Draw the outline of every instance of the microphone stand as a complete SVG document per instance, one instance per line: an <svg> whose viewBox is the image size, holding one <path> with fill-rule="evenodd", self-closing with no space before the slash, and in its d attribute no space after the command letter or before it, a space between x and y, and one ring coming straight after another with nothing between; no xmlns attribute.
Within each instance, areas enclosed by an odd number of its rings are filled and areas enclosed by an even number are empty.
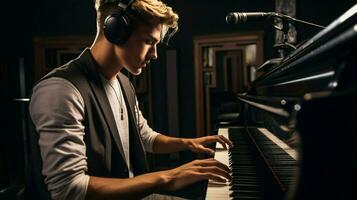
<svg viewBox="0 0 357 200"><path fill-rule="evenodd" d="M273 48L274 47L278 49L279 55L282 59L283 58L291 52L291 51L296 49L296 47L288 41L288 34L290 27L290 25L294 27L294 23L299 23L316 27L324 29L326 27L317 24L297 19L290 16L278 13L270 13L272 19L273 18L277 18L281 19L282 23L282 26L279 26L277 21L276 20L272 20L272 24L275 29L283 32L283 41L282 43L274 44Z"/></svg>

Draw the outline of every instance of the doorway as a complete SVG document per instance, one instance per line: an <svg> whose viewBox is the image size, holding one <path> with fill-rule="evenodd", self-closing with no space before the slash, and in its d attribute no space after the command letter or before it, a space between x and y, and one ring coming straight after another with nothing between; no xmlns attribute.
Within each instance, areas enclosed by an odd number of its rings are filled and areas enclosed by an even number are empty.
<svg viewBox="0 0 357 200"><path fill-rule="evenodd" d="M237 101L235 97L237 93L242 93L246 92L251 81L255 80L255 74L256 66L262 65L263 59L263 32L249 32L247 33L242 33L226 34L198 36L194 38L195 80L196 128L198 137L213 134L218 118L221 105L231 102Z"/></svg>

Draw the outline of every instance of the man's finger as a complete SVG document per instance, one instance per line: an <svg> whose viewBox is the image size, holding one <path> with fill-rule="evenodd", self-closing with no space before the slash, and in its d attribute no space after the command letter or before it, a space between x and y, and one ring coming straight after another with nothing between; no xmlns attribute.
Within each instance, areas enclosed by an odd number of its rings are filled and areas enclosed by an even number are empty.
<svg viewBox="0 0 357 200"><path fill-rule="evenodd" d="M201 153L215 154L213 153L215 152L211 149L203 146L204 145L199 145L197 150Z"/></svg>
<svg viewBox="0 0 357 200"><path fill-rule="evenodd" d="M232 141L231 141L224 136L223 135L219 135L220 138L224 141L231 147L233 147L233 145Z"/></svg>
<svg viewBox="0 0 357 200"><path fill-rule="evenodd" d="M226 179L221 176L217 175L213 173L205 172L207 173L203 173L202 176L205 178L203 179L208 179L206 180L210 179L214 181L219 182L226 183L227 181Z"/></svg>
<svg viewBox="0 0 357 200"><path fill-rule="evenodd" d="M229 180L233 179L232 178L232 177L229 172L226 171L216 166L210 166L208 167L202 167L201 170L200 168L201 172L210 172L220 176L224 177Z"/></svg>
<svg viewBox="0 0 357 200"><path fill-rule="evenodd" d="M226 165L220 162L213 158L209 158L211 159L200 160L200 165L203 166L216 166L226 171L227 172L231 172L230 168Z"/></svg>
<svg viewBox="0 0 357 200"><path fill-rule="evenodd" d="M221 137L216 137L216 142L219 142L223 147L223 148L227 150L227 147L225 141L220 138Z"/></svg>
<svg viewBox="0 0 357 200"><path fill-rule="evenodd" d="M213 136L210 136L204 137L204 142L205 144L215 142L219 142L226 150L226 144L227 144L231 147L233 147L233 143L228 139L225 137L221 135L217 135Z"/></svg>
<svg viewBox="0 0 357 200"><path fill-rule="evenodd" d="M203 143L206 143L204 144L209 143L216 142L217 141L217 137L215 136L205 136L207 137L203 137L199 139L203 139Z"/></svg>

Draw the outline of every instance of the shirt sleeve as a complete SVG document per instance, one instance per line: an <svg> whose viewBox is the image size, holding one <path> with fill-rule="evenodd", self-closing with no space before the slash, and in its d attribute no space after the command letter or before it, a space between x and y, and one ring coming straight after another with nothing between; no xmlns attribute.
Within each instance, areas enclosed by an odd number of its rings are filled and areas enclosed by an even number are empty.
<svg viewBox="0 0 357 200"><path fill-rule="evenodd" d="M153 145L156 138L160 134L156 132L147 124L147 120L145 118L142 114L141 110L139 108L139 104L136 98L136 104L135 109L138 121L138 125L142 140L143 140L144 147L147 152L153 152Z"/></svg>
<svg viewBox="0 0 357 200"><path fill-rule="evenodd" d="M86 194L89 181L89 176L85 174L87 167L86 147L83 139L84 133L84 127L83 123L84 115L84 102L79 92L69 81L62 78L53 77L40 82L33 90L29 109L31 118L39 135L39 145L43 164L42 173L45 178L44 180L53 199L85 199Z"/></svg>

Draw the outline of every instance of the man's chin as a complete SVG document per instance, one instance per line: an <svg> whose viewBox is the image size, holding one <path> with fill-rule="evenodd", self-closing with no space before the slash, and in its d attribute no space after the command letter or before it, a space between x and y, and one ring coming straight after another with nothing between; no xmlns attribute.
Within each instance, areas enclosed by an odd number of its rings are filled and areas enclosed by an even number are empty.
<svg viewBox="0 0 357 200"><path fill-rule="evenodd" d="M135 71L133 70L128 70L131 74L136 75L140 75L142 71L142 69L140 68L136 69Z"/></svg>

